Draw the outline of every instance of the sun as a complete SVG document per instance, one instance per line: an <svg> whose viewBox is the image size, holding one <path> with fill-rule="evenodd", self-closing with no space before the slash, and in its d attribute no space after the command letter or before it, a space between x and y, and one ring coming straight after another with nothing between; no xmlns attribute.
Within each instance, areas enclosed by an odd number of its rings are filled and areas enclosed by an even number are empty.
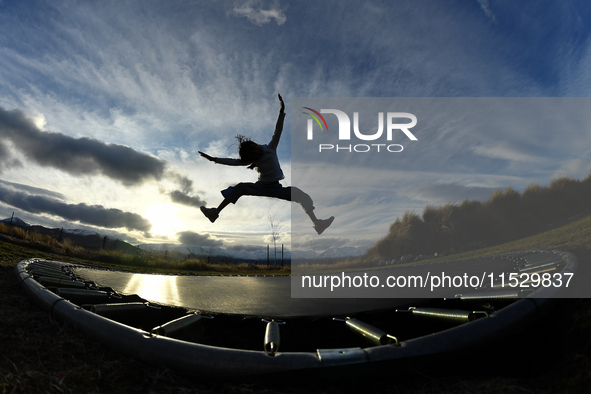
<svg viewBox="0 0 591 394"><path fill-rule="evenodd" d="M184 228L184 221L176 217L178 210L177 206L166 204L157 203L159 204L153 204L149 206L144 215L151 223L152 227L151 231L152 235L171 236L180 231Z"/></svg>

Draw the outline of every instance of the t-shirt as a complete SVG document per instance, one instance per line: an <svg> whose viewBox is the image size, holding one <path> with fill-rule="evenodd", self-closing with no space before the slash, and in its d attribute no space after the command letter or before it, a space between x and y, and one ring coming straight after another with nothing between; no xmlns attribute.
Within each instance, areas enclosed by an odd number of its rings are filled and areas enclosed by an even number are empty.
<svg viewBox="0 0 591 394"><path fill-rule="evenodd" d="M256 170L259 174L258 182L275 182L284 179L284 175L280 166L276 151L282 133L285 113L280 111L277 121L274 133L269 144L264 145L260 145L263 150L263 154L260 159L253 163L247 162L240 159L226 158L216 158L214 163L236 166L246 166L254 164Z"/></svg>

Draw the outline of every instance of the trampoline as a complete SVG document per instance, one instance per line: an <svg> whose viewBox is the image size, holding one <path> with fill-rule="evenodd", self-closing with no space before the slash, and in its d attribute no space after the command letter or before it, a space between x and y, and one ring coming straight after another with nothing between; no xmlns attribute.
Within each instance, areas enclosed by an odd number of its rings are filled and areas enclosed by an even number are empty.
<svg viewBox="0 0 591 394"><path fill-rule="evenodd" d="M118 352L126 354L148 364L161 365L186 375L213 377L241 377L293 373L321 373L350 367L371 369L380 365L391 365L473 349L512 333L540 316L565 289L557 286L529 286L526 290L490 285L463 293L438 294L431 298L379 298L338 299L290 298L290 277L198 276L137 274L86 267L55 261L28 259L20 262L16 268L17 277L24 291L52 316L73 326L91 338ZM563 251L536 250L495 255L480 259L442 262L445 267L492 264L508 273L545 272L576 273L577 261L574 255Z"/></svg>

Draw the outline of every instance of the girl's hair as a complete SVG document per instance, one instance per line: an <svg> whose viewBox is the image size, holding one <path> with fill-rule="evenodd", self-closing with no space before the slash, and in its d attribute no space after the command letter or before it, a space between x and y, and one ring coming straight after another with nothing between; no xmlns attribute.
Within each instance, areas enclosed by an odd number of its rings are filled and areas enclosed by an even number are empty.
<svg viewBox="0 0 591 394"><path fill-rule="evenodd" d="M259 145L253 141L249 138L242 135L237 135L236 138L239 144L238 151L240 158L244 161L252 163L259 158L258 153L256 149Z"/></svg>
<svg viewBox="0 0 591 394"><path fill-rule="evenodd" d="M237 139L239 145L240 145L245 142L249 141L253 141L251 139L243 135L238 134L235 138Z"/></svg>

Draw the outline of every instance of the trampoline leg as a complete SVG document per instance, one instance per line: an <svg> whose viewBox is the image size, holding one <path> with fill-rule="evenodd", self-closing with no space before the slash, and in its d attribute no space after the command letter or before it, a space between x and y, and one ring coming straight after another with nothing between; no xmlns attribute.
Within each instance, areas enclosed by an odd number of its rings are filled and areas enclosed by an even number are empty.
<svg viewBox="0 0 591 394"><path fill-rule="evenodd" d="M264 343L264 350L268 356L275 356L278 351L280 343L280 337L279 324L286 324L283 322L278 322L273 320L269 321L263 319L263 321L267 323L265 334Z"/></svg>

